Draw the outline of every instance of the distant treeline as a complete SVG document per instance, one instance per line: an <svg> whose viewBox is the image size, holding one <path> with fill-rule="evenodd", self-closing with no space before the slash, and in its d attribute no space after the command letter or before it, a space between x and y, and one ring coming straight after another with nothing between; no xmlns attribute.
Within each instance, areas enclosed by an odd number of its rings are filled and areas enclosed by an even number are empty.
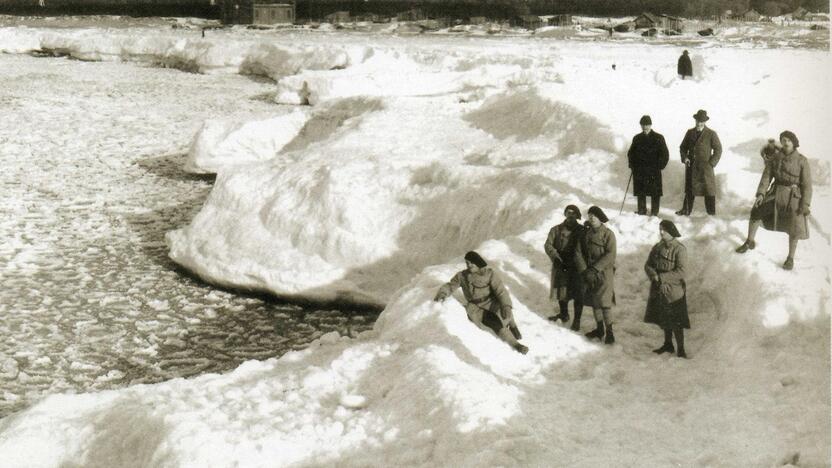
<svg viewBox="0 0 832 468"><path fill-rule="evenodd" d="M139 17L164 16L185 17L219 18L219 7L210 5L210 0L43 0L42 4L37 0L0 0L0 14L49 16L70 15L121 15Z"/></svg>
<svg viewBox="0 0 832 468"><path fill-rule="evenodd" d="M467 18L473 16L482 16L493 19L503 19L522 14L544 15L565 13L592 16L619 16L636 15L642 12L664 13L683 17L712 17L729 9L738 14L752 8L765 15L774 16L790 12L801 6L810 11L829 11L829 0L546 0L424 0L418 1L396 0L296 0L297 19L321 19L325 16L336 11L348 11L352 16L370 13L388 16L413 8L419 8L429 17ZM42 0L42 7L39 0L0 0L0 13L24 15L78 15L105 14L139 16L190 16L208 18L219 18L219 7L210 5L210 0ZM217 5L225 0L216 0Z"/></svg>

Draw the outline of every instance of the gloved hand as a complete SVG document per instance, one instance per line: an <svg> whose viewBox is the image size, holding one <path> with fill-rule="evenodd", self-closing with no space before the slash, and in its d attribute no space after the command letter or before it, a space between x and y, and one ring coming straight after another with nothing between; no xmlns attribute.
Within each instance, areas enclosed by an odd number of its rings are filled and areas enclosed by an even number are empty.
<svg viewBox="0 0 832 468"><path fill-rule="evenodd" d="M763 202L764 196L763 194L758 194L756 197L754 204L754 207L756 207L760 205Z"/></svg>
<svg viewBox="0 0 832 468"><path fill-rule="evenodd" d="M440 289L437 293L434 298L434 302L443 302L447 297L447 295L443 289Z"/></svg>
<svg viewBox="0 0 832 468"><path fill-rule="evenodd" d="M691 164L691 160L689 158L685 158L684 161L685 166L688 166L688 168Z"/></svg>
<svg viewBox="0 0 832 468"><path fill-rule="evenodd" d="M660 291L664 296L668 296L670 293L672 289L671 285L666 283L664 283L660 285Z"/></svg>
<svg viewBox="0 0 832 468"><path fill-rule="evenodd" d="M508 320L509 316L510 318L512 314L512 307L510 306L502 306L500 312L500 318L503 320Z"/></svg>
<svg viewBox="0 0 832 468"><path fill-rule="evenodd" d="M660 280L659 274L653 273L649 278L651 282L659 282Z"/></svg>
<svg viewBox="0 0 832 468"><path fill-rule="evenodd" d="M809 208L807 207L805 208L798 208L797 213L799 215L809 216L811 213Z"/></svg>

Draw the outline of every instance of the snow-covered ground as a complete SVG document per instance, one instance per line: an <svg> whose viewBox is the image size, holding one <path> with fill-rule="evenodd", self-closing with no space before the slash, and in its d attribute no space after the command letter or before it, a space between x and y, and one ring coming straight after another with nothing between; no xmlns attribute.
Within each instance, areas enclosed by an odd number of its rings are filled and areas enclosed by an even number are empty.
<svg viewBox="0 0 832 468"><path fill-rule="evenodd" d="M237 116L233 107L217 109L194 134L185 167L194 172L217 172L213 188L192 222L167 234L170 258L214 283L294 297L386 305L373 329L353 339L329 333L308 348L263 361L248 361L232 372L81 395L55 395L0 422L0 458L14 466L396 466L400 465L663 466L828 466L830 462L830 212L829 148L830 58L828 51L722 47L718 38L691 48L697 79L681 81L674 74L680 47L658 44L435 36L407 38L364 34L258 34L232 30L202 41L164 30L150 39L137 32L0 30L0 48L13 52L50 51L88 60L127 60L211 73L252 73L280 80L261 100L275 103L274 115ZM642 114L649 114L675 155L666 172L662 217L676 219L689 253L688 282L692 329L688 334L689 361L650 353L661 340L659 330L642 322L648 284L641 267L658 235L658 219L635 217L632 196L620 216L617 211L628 176L624 152ZM553 308L547 301L548 262L541 245L567 203L603 206L618 237L615 311L618 343L606 348L545 320ZM812 159L815 183L811 239L800 243L794 272L782 271L786 240L782 235L762 232L758 249L742 257L732 252L744 236L747 214L762 164L757 153L763 142L786 128L798 133L802 152ZM504 275L529 354L522 356L470 324L458 302L432 303L436 288L462 267L461 254L475 247ZM717 217L704 217L700 199L691 218L676 218L683 176L676 149L698 108L706 108L726 150L717 169L720 191ZM311 103L288 112L277 104Z"/></svg>

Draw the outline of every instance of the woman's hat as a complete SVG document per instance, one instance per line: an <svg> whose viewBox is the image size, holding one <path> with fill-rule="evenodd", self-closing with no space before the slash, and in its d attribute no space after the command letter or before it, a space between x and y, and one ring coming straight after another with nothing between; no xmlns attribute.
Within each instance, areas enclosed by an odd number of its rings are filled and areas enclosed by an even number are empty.
<svg viewBox="0 0 832 468"><path fill-rule="evenodd" d="M646 115L642 116L639 122L640 125L652 125L652 121L650 116L649 115Z"/></svg>
<svg viewBox="0 0 832 468"><path fill-rule="evenodd" d="M660 223L660 229L666 232L675 238L681 237L681 236L677 228L673 222L669 220L662 220Z"/></svg>
<svg viewBox="0 0 832 468"><path fill-rule="evenodd" d="M583 218L582 217L581 213L578 207L574 205L569 205L565 207L564 212L564 216L569 211L573 211L576 215L578 220L579 219Z"/></svg>
<svg viewBox="0 0 832 468"><path fill-rule="evenodd" d="M588 214L593 215L597 218L603 223L604 223L608 222L608 218L602 210L602 209L597 206L593 206L588 209Z"/></svg>
<svg viewBox="0 0 832 468"><path fill-rule="evenodd" d="M780 139L784 138L784 137L788 139L793 143L795 148L799 147L799 141L797 137L793 132L787 130L782 132L779 136Z"/></svg>
<svg viewBox="0 0 832 468"><path fill-rule="evenodd" d="M480 268L487 266L487 262L475 251L470 251L465 254L464 259L472 263Z"/></svg>

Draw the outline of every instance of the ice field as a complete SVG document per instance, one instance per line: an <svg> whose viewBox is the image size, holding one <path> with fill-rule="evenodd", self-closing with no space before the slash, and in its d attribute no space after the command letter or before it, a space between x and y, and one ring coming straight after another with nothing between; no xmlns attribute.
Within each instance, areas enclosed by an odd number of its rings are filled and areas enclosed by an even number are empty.
<svg viewBox="0 0 832 468"><path fill-rule="evenodd" d="M16 117L0 126L0 155L4 162L4 216L3 279L2 307L4 408L52 394L0 421L0 459L11 466L774 466L828 466L830 462L830 155L831 60L827 49L799 48L806 37L778 36L779 44L716 39L689 41L696 79L679 81L674 68L682 47L677 42L464 35L230 30L199 37L195 30L0 27L4 85L0 100ZM670 146L661 217L675 220L688 251L689 360L652 354L662 331L642 322L648 285L642 266L658 235L658 218L636 217L633 196L617 214L627 179L626 148L646 113ZM602 206L618 239L614 346L602 346L547 320L549 261L542 249L548 231L569 204ZM812 165L814 189L810 240L800 242L792 273L779 268L786 254L786 236L760 231L757 250L742 256L732 251L744 239L747 216L762 166L758 149L785 128L794 131ZM505 277L529 354L522 356L470 323L458 302L432 303L436 289L464 266L461 256L474 248ZM697 109L706 109L725 149L716 171L720 189L716 217L707 217L698 198L692 218L678 218L683 172L677 148ZM287 298L385 307L370 331L370 318L278 305L195 282L184 269L215 285ZM582 332L592 327L587 309Z"/></svg>

